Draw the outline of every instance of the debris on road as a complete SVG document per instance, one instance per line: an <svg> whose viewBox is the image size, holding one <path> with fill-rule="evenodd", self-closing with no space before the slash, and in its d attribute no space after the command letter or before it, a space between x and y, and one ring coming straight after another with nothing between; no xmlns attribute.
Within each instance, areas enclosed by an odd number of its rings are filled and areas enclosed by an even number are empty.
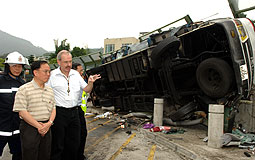
<svg viewBox="0 0 255 160"><path fill-rule="evenodd" d="M149 129L154 128L154 124L152 123L147 123L143 125L144 130L145 129Z"/></svg>
<svg viewBox="0 0 255 160"><path fill-rule="evenodd" d="M157 126L155 127L150 129L151 132L157 132L168 131L172 128L169 126Z"/></svg>
<svg viewBox="0 0 255 160"><path fill-rule="evenodd" d="M184 134L184 132L187 132L183 129L179 129L171 128L171 129L167 131L163 131L163 133L168 134Z"/></svg>
<svg viewBox="0 0 255 160"><path fill-rule="evenodd" d="M129 135L133 133L129 130L130 131L126 131L126 133Z"/></svg>
<svg viewBox="0 0 255 160"><path fill-rule="evenodd" d="M131 113L130 113L126 115L122 116L122 118L128 118L133 117L146 118L151 119L152 118L152 114L151 113L143 112L133 112Z"/></svg>
<svg viewBox="0 0 255 160"><path fill-rule="evenodd" d="M251 156L248 152L244 152L244 153L247 157L251 157Z"/></svg>
<svg viewBox="0 0 255 160"><path fill-rule="evenodd" d="M104 114L98 115L94 117L95 119L98 118L106 118L110 116L111 115L113 114L110 112L105 112Z"/></svg>

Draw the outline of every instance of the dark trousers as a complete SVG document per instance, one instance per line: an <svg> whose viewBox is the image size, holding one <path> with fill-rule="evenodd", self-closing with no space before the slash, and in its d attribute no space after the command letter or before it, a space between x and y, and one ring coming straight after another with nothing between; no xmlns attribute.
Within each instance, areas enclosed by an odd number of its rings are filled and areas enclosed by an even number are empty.
<svg viewBox="0 0 255 160"><path fill-rule="evenodd" d="M8 143L10 151L10 152L12 155L12 160L19 160L23 159L21 157L21 147L20 136L18 135L13 135L15 136L5 137L1 138L0 141L0 156L2 156L3 150L7 143Z"/></svg>
<svg viewBox="0 0 255 160"><path fill-rule="evenodd" d="M48 160L50 159L51 145L51 129L49 129L49 130L44 137L41 136L36 128L30 125L23 120L20 123L20 135L22 151L22 159L25 160Z"/></svg>
<svg viewBox="0 0 255 160"><path fill-rule="evenodd" d="M81 107L78 108L79 112L80 124L81 128L80 137L81 135L80 140L80 144L78 152L78 160L84 160L85 158L84 154L84 150L86 142L87 132L86 121L85 117L84 112L81 108Z"/></svg>
<svg viewBox="0 0 255 160"><path fill-rule="evenodd" d="M78 150L80 143L80 121L78 111L78 107L75 107L70 109L66 109L62 107L57 106L56 109L56 116L54 121L54 125L52 127L52 145L51 160L76 160L78 157Z"/></svg>

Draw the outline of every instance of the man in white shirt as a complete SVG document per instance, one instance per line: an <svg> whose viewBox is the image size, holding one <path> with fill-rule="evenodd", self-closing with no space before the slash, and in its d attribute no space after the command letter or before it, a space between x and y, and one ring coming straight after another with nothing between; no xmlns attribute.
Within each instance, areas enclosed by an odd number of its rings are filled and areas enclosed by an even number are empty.
<svg viewBox="0 0 255 160"><path fill-rule="evenodd" d="M86 93L90 93L93 87L93 83L98 79L101 78L100 75L96 75L90 76L88 80L88 84L84 81L78 72L72 69L72 56L69 51L63 50L58 53L57 57L57 61L60 67L52 71L48 83L52 88L54 92L55 96L56 104L56 117L54 123L52 127L52 145L51 160L64 160L77 159L78 150L80 142L80 122L78 112L78 102L81 91L83 89Z"/></svg>

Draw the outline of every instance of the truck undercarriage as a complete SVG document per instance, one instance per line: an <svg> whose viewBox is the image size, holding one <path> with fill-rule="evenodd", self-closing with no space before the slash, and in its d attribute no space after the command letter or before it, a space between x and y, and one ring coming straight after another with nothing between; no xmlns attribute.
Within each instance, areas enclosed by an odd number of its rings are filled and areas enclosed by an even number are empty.
<svg viewBox="0 0 255 160"><path fill-rule="evenodd" d="M242 28L240 20L226 19L217 19L212 21L188 24L156 34L150 35L146 42L146 46L138 51L129 54L121 58L110 61L98 67L87 71L88 75L97 74L101 74L101 79L95 82L93 94L96 105L107 106L114 106L123 111L153 111L153 106L154 98L163 98L166 100L173 111L165 114L175 121L180 120L192 111L201 110L208 112L208 103L224 104L226 106L234 106L242 98L247 98L253 82L253 64L254 44L250 39L246 29ZM129 51L133 50L131 45Z"/></svg>

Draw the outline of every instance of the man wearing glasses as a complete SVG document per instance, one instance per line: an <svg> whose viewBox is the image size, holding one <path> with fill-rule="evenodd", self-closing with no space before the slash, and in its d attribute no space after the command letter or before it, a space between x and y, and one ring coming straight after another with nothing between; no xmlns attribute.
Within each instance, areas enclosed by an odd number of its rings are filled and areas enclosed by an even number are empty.
<svg viewBox="0 0 255 160"><path fill-rule="evenodd" d="M98 79L101 78L100 75L96 75L90 76L88 80L88 84L84 81L78 72L72 69L72 56L69 51L63 50L58 53L57 57L57 61L60 67L52 71L48 83L52 88L54 92L55 96L56 104L56 112L57 112L53 127L52 128L52 147L51 160L68 160L72 159L76 160L78 157L78 151L80 143L80 121L78 111L78 107L80 107L78 103L81 91L83 90L87 93L90 93L93 87L93 83Z"/></svg>
<svg viewBox="0 0 255 160"><path fill-rule="evenodd" d="M34 76L33 80L21 86L16 93L13 111L18 112L21 118L20 127L20 134L22 153L22 160L50 160L51 142L51 127L55 118L56 112L55 106L55 102L53 90L49 86L45 86L45 84L48 80L50 76L50 67L46 61L36 61L31 64L31 69Z"/></svg>

